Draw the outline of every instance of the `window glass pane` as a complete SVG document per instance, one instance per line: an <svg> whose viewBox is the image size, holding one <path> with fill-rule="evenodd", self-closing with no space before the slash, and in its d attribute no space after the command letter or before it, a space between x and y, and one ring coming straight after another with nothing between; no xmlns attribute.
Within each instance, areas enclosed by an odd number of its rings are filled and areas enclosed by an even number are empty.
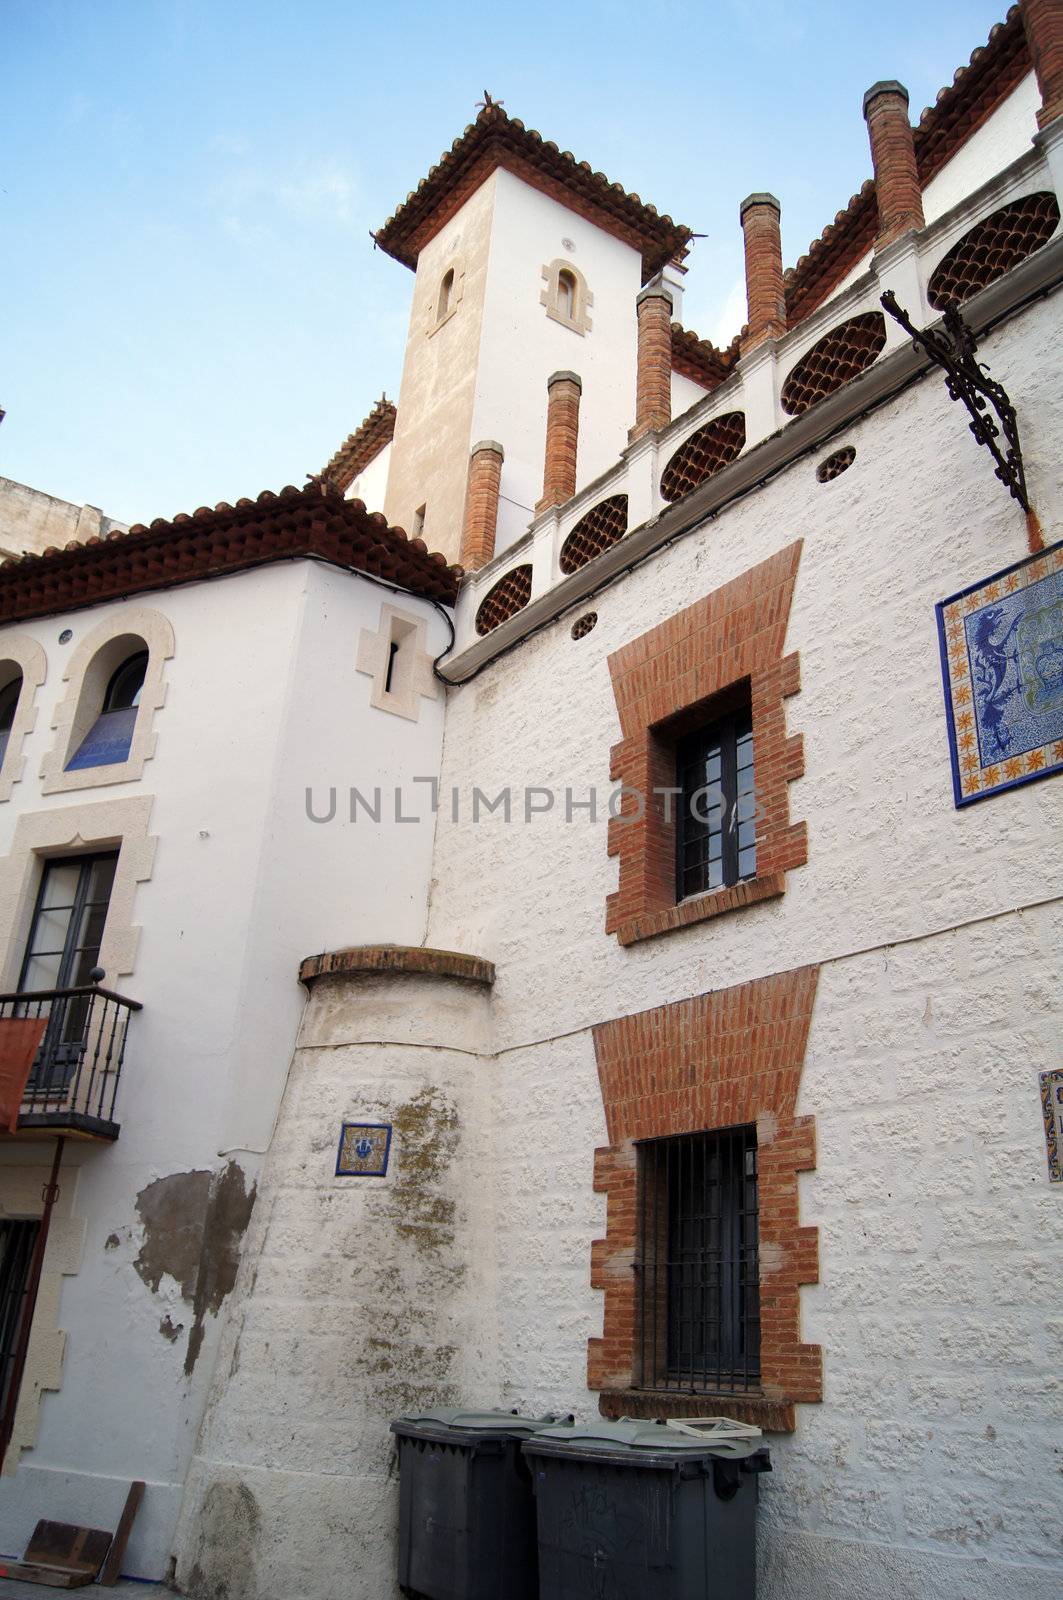
<svg viewBox="0 0 1063 1600"><path fill-rule="evenodd" d="M71 907L52 909L41 909L34 925L30 949L32 954L62 953L66 943L72 915Z"/></svg>
<svg viewBox="0 0 1063 1600"><path fill-rule="evenodd" d="M756 854L755 847L739 850L738 865L739 877L744 878L755 876L756 870Z"/></svg>
<svg viewBox="0 0 1063 1600"><path fill-rule="evenodd" d="M110 711L100 715L66 767L68 771L123 762L128 758L137 716L136 706L123 709Z"/></svg>
<svg viewBox="0 0 1063 1600"><path fill-rule="evenodd" d="M48 908L62 906L69 908L73 906L81 869L80 863L75 859L61 862L48 862L45 867L45 876L41 904Z"/></svg>
<svg viewBox="0 0 1063 1600"><path fill-rule="evenodd" d="M59 987L59 971L61 960L61 952L44 956L32 956L27 963L20 987L21 991L30 993L42 990L50 990Z"/></svg>

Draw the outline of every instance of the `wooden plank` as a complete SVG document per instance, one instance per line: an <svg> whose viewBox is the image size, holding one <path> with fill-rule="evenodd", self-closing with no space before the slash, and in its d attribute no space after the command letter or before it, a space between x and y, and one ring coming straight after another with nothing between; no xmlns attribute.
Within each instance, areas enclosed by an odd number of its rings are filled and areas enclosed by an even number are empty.
<svg viewBox="0 0 1063 1600"><path fill-rule="evenodd" d="M112 1541L111 1532L81 1526L61 1523L43 1519L38 1522L25 1553L24 1560L28 1564L88 1573L94 1579L105 1559Z"/></svg>
<svg viewBox="0 0 1063 1600"><path fill-rule="evenodd" d="M0 1564L0 1579L9 1579L60 1588L71 1589L90 1585L93 1581L93 1573L26 1562L8 1562Z"/></svg>
<svg viewBox="0 0 1063 1600"><path fill-rule="evenodd" d="M134 1520L145 1490L145 1482L135 1480L130 1486L120 1520L101 1570L98 1581L101 1586L113 1586L119 1578L121 1565L132 1529Z"/></svg>

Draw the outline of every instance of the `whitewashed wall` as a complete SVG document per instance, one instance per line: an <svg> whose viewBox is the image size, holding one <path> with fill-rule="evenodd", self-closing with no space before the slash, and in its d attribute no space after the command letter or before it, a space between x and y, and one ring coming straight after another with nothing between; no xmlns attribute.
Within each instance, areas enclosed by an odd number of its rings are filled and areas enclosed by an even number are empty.
<svg viewBox="0 0 1063 1600"><path fill-rule="evenodd" d="M63 691L62 664L90 628L122 607L102 607L19 626L41 643L49 661L23 779L0 811L0 853L9 850L18 816L144 794L154 796L149 829L158 841L152 876L135 891L134 920L142 929L136 965L119 987L145 1007L133 1020L118 1107L121 1139L109 1149L68 1144L67 1167L78 1171L74 1212L88 1224L80 1270L64 1279L58 1325L68 1333L62 1387L42 1398L37 1442L0 1490L0 1552L19 1554L38 1516L112 1526L130 1478L144 1477L150 1485L130 1549L128 1570L152 1579L164 1576L184 1475L212 1365L217 1320L208 1311L204 1347L189 1381L182 1370L193 1313L169 1275L154 1294L132 1267L144 1240L135 1199L155 1178L238 1165L250 1187L271 1134L305 997L297 981L298 961L324 947L381 938L415 943L423 935L432 827L380 825L392 848L343 820L342 797L352 782L367 792L399 770L438 767L443 702L423 700L418 723L370 709L371 680L354 670L360 632L378 625L381 603L397 597L332 569L301 561L135 600L163 611L173 625L177 650L167 666L168 700L156 714L157 750L139 782L41 797L36 772L52 738L51 713ZM307 820L305 786L341 789L340 815L329 825ZM442 649L447 628L430 606L401 596L401 608L425 618L432 652ZM2 1163L40 1162L43 1145L6 1145ZM183 1331L172 1343L160 1326L166 1317ZM74 632L68 646L57 642L66 626Z"/></svg>
<svg viewBox="0 0 1063 1600"><path fill-rule="evenodd" d="M604 1134L589 1028L594 1021L805 963L823 962L800 1108L819 1119L820 1168L802 1184L803 1220L820 1225L823 1285L804 1292L805 1334L825 1344L826 1401L801 1409L796 1437L775 1441L776 1474L765 1490L765 1592L792 1600L825 1593L1052 1596L1060 1585L1058 1441L1062 1413L1049 1342L1058 1336L1043 1275L1063 1232L1063 1196L1048 1189L1035 1075L1058 1055L1063 783L1050 779L958 812L953 807L933 602L1025 554L1025 524L935 377L831 443L856 446L854 467L823 486L808 459L590 602L600 621L579 643L568 636L575 611L451 695L443 786L571 785L579 798L608 788L608 748L619 735L605 658L613 650L799 536L805 541L787 642L801 654L802 692L787 703L788 729L805 734L806 776L790 788L792 816L809 822L810 863L789 875L785 899L625 950L603 934L605 896L616 884L602 817L453 826L441 815L429 942L464 946L495 960L496 1131L501 1397L507 1404L595 1404L584 1388L585 1338L601 1331L601 1297L588 1288L590 1240L605 1230L600 1201L590 1192L592 1151ZM1059 299L996 331L981 353L1017 403L1031 490L1050 537L1063 532L1059 447L1063 404L1047 350L1059 339Z"/></svg>
<svg viewBox="0 0 1063 1600"><path fill-rule="evenodd" d="M360 498L369 511L383 511L392 447L390 441L357 476L348 487L346 498ZM413 531L412 524L407 531L412 535Z"/></svg>
<svg viewBox="0 0 1063 1600"><path fill-rule="evenodd" d="M393 1593L397 1520L390 1418L429 1405L459 1404L472 1392L497 1392L491 1148L485 997L479 987L464 981L403 976L326 979L318 984L303 1028L222 1348L176 1544L178 1583L184 1593L270 1600L306 1595L382 1597ZM387 1178L335 1177L339 1127L347 1119L395 1124Z"/></svg>

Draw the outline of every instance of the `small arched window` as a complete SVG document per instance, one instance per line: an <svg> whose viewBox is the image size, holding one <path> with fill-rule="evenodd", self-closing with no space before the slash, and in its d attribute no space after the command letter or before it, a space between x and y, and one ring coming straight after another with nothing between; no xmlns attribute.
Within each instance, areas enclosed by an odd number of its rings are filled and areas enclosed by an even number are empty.
<svg viewBox="0 0 1063 1600"><path fill-rule="evenodd" d="M149 661L148 651L138 651L124 659L112 673L107 683L100 710L90 729L67 764L67 771L125 762L129 754L137 717L140 697Z"/></svg>
<svg viewBox="0 0 1063 1600"><path fill-rule="evenodd" d="M454 268L450 268L445 274L440 285L437 307L437 323L442 321L449 313L452 308L455 278Z"/></svg>
<svg viewBox="0 0 1063 1600"><path fill-rule="evenodd" d="M2 766L14 720L23 684L22 674L20 673L0 690L0 768Z"/></svg>
<svg viewBox="0 0 1063 1600"><path fill-rule="evenodd" d="M581 272L572 262L558 259L542 267L542 277L545 285L540 296L540 303L545 307L548 316L572 331L582 335L589 333L592 326L589 309L593 303L593 297Z"/></svg>

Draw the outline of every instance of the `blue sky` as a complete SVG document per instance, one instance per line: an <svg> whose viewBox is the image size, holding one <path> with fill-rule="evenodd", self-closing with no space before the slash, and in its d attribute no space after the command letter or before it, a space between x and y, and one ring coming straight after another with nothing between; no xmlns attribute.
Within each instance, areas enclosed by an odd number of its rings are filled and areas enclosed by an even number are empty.
<svg viewBox="0 0 1063 1600"><path fill-rule="evenodd" d="M0 0L0 90L6 110L2 164L4 312L0 334L0 473L67 499L92 502L118 518L143 521L297 482L319 468L383 390L397 397L413 275L374 249L370 237L468 122L485 87L517 117L702 234L690 258L684 321L704 336L727 340L742 321L739 201L749 190L770 189L781 198L784 256L790 265L871 172L860 98L871 81L897 76L909 87L914 120L1004 13L1004 0L890 0L889 4L724 0L692 5L673 0L562 0L516 7L313 0Z"/></svg>

